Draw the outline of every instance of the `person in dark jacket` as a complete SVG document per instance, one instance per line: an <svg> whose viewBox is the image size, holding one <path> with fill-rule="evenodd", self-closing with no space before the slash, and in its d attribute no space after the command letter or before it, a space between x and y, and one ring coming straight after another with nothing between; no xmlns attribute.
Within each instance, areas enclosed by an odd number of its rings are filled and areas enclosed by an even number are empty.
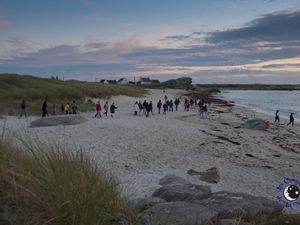
<svg viewBox="0 0 300 225"><path fill-rule="evenodd" d="M143 114L146 114L147 103L145 99L142 105L143 105Z"/></svg>
<svg viewBox="0 0 300 225"><path fill-rule="evenodd" d="M169 102L169 111L172 112L173 112L173 108L174 104L173 105L173 101L172 98Z"/></svg>
<svg viewBox="0 0 300 225"><path fill-rule="evenodd" d="M114 103L114 101L110 107L111 118L112 116L113 118L113 116L115 113L115 111L117 108Z"/></svg>
<svg viewBox="0 0 300 225"><path fill-rule="evenodd" d="M178 111L178 106L180 102L180 101L177 97L174 102L175 104L175 110Z"/></svg>
<svg viewBox="0 0 300 225"><path fill-rule="evenodd" d="M163 105L163 113L165 116L168 109L168 105L166 101Z"/></svg>
<svg viewBox="0 0 300 225"><path fill-rule="evenodd" d="M75 100L73 100L73 102L71 106L72 114L77 114L77 105Z"/></svg>
<svg viewBox="0 0 300 225"><path fill-rule="evenodd" d="M141 116L141 113L143 109L143 106L140 100L138 104L139 108L139 116Z"/></svg>
<svg viewBox="0 0 300 225"><path fill-rule="evenodd" d="M23 115L23 113L25 117L27 117L26 110L26 106L25 101L24 99L21 103L20 108L21 106L21 112L20 117L24 116Z"/></svg>
<svg viewBox="0 0 300 225"><path fill-rule="evenodd" d="M279 110L276 110L275 116L275 120L274 123L277 123L275 122L279 123L280 121L279 114Z"/></svg>
<svg viewBox="0 0 300 225"><path fill-rule="evenodd" d="M291 113L290 116L290 120L288 124L287 125L288 127L291 123L292 127L294 127L294 119L293 114L295 113Z"/></svg>
<svg viewBox="0 0 300 225"><path fill-rule="evenodd" d="M149 117L150 110L150 106L148 102L147 101L145 105L146 111L146 117Z"/></svg>
<svg viewBox="0 0 300 225"><path fill-rule="evenodd" d="M42 106L42 117L50 116L48 114L48 107L47 98L45 98L45 99Z"/></svg>
<svg viewBox="0 0 300 225"><path fill-rule="evenodd" d="M149 106L149 113L150 111L153 116L153 106L152 101L150 101Z"/></svg>

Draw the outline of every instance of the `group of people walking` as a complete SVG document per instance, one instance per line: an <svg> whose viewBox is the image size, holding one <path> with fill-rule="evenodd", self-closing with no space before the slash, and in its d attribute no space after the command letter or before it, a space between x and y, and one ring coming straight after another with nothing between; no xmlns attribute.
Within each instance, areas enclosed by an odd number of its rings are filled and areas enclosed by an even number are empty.
<svg viewBox="0 0 300 225"><path fill-rule="evenodd" d="M67 104L64 105L62 102L61 106L61 114L77 114L77 105L75 100L73 100L72 104L67 103ZM53 105L53 114L56 115L56 107L57 106Z"/></svg>
<svg viewBox="0 0 300 225"><path fill-rule="evenodd" d="M134 115L137 116L137 115L141 116L143 114L147 117L149 117L150 113L153 115L153 105L152 101L147 102L145 99L143 103L140 101L138 102L136 101L133 106Z"/></svg>
<svg viewBox="0 0 300 225"><path fill-rule="evenodd" d="M67 103L65 104L62 103L61 106L61 114L77 114L77 105L75 100L73 100L72 104ZM46 117L49 116L48 103L48 101L46 97L42 105L42 117ZM57 109L55 104L53 104L52 109L52 115L57 115Z"/></svg>
<svg viewBox="0 0 300 225"><path fill-rule="evenodd" d="M153 108L153 102L151 101L144 100L143 103L140 101L138 102L137 100L133 105L133 111L135 116L139 115L140 117L143 113L144 116L149 117L150 114L154 115ZM180 102L179 99L175 99L174 103L173 100L168 100L166 94L164 98L165 100L163 104L162 100L158 100L157 104L156 102L156 106L158 110L158 114L161 114L161 112L166 115L167 111L172 112L174 111L174 106L175 104L175 109L177 112L179 103Z"/></svg>
<svg viewBox="0 0 300 225"><path fill-rule="evenodd" d="M172 99L168 99L167 95L164 96L164 100L163 102L160 98L156 104L157 109L159 114L163 113L162 114L166 115L168 113L166 112L171 112L178 111L178 107L180 103L180 99L178 98ZM136 101L133 105L133 111L135 116L139 115L140 117L143 113L148 118L151 113L153 116L153 105L152 101L143 100L143 104L141 101ZM194 100L185 98L184 103L184 109L185 111L189 111L190 107L195 105L195 106L199 107L200 116L203 118L207 118L207 104L205 104L203 99Z"/></svg>
<svg viewBox="0 0 300 225"><path fill-rule="evenodd" d="M111 117L114 117L115 111L117 108L117 107L114 102L109 106L109 104L107 100L103 106L103 110L104 109L103 115L108 116L108 112L110 108L110 111ZM102 114L102 106L100 102L101 101L97 101L96 105L95 103L96 113L94 117L96 118L97 117L101 118L102 117L101 112Z"/></svg>
<svg viewBox="0 0 300 225"><path fill-rule="evenodd" d="M294 113L290 113L289 119L289 123L287 123L287 126L292 125L293 128L294 126L294 115L293 117ZM274 123L279 123L280 122L279 111L280 110L276 110Z"/></svg>
<svg viewBox="0 0 300 225"><path fill-rule="evenodd" d="M168 112L173 112L175 107L175 111L178 111L178 107L180 103L179 97L174 100L168 98L166 94L164 97L164 102L160 99L156 104L157 109L159 114L164 114L164 115ZM208 112L208 108L206 104L203 99L194 99L196 100L185 98L184 103L184 110L189 111L191 107L193 108L198 107L201 118L207 118ZM133 105L133 110L135 116L139 115L140 117L143 113L148 118L151 113L153 116L153 105L152 101L143 100L143 104L141 101L136 101ZM103 115L108 116L109 111L111 116L113 118L117 107L113 101L110 107L108 101L102 106L99 100L95 105L96 113L94 117L102 117L102 109L104 110ZM77 114L77 105L75 100L73 100L72 104L66 103L68 104L61 104L61 114ZM42 117L49 116L48 109L48 102L46 97L42 105ZM20 117L27 116L26 101L23 99L20 105L21 110ZM294 128L294 113L290 113L288 126L290 125ZM279 110L277 110L275 114L275 118L274 123L280 123ZM52 114L56 116L56 107L54 103L52 110Z"/></svg>

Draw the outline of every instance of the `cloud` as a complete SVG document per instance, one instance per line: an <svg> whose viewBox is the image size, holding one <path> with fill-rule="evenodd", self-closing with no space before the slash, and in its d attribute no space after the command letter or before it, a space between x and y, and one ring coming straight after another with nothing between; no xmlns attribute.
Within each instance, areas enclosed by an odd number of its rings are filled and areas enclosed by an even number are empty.
<svg viewBox="0 0 300 225"><path fill-rule="evenodd" d="M91 43L85 44L85 47L95 49L100 49L108 46L108 44L103 42L95 42Z"/></svg>
<svg viewBox="0 0 300 225"><path fill-rule="evenodd" d="M12 38L7 41L16 54L9 59L0 57L1 71L12 68L28 70L44 73L55 72L78 77L88 76L86 77L101 76L107 78L111 76L156 76L163 80L167 78L183 76L201 77L210 82L214 79L223 81L226 77L230 80L235 79L241 80L262 79L268 80L280 76L296 81L300 82L299 74L300 70L300 12L293 12L281 12L265 15L251 21L241 28L205 33L197 31L188 34L166 35L162 40L161 36L155 39L177 43L173 45L148 44L138 35L134 33L116 42L104 42L97 38L89 37L84 40L82 44L74 45L60 45L30 50L31 42L18 38ZM279 82L284 78L276 78ZM20 71L7 71L11 73Z"/></svg>
<svg viewBox="0 0 300 225"><path fill-rule="evenodd" d="M0 29L3 28L7 28L12 26L12 22L11 22L7 20L0 19Z"/></svg>
<svg viewBox="0 0 300 225"><path fill-rule="evenodd" d="M176 41L188 40L192 39L191 35L175 35L173 36L167 36L163 39L161 40L178 40Z"/></svg>
<svg viewBox="0 0 300 225"><path fill-rule="evenodd" d="M300 39L300 11L296 11L294 12L282 12L264 15L263 17L259 18L253 20L244 27L239 28L235 29L231 29L224 31L217 31L208 33L207 41L211 43L230 42L241 41L256 41L260 40L267 41L294 41Z"/></svg>

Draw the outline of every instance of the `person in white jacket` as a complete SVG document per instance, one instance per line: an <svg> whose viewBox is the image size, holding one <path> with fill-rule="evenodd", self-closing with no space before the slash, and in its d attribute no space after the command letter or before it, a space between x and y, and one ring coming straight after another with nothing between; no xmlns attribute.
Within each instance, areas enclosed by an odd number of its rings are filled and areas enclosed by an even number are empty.
<svg viewBox="0 0 300 225"><path fill-rule="evenodd" d="M139 108L138 102L136 101L133 106L134 114L136 116L138 114Z"/></svg>

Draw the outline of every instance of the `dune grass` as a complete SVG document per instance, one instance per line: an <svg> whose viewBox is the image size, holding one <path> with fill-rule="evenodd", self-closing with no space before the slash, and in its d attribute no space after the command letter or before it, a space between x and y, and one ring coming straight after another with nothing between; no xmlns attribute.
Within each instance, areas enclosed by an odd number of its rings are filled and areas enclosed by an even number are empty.
<svg viewBox="0 0 300 225"><path fill-rule="evenodd" d="M20 112L20 106L22 99L25 99L28 113L31 114L40 115L43 101L47 96L48 102L49 112L52 112L53 105L55 105L58 113L60 112L61 104L71 103L75 100L80 111L85 111L94 110L94 105L91 101L87 101L87 99L94 98L109 98L116 95L141 96L146 93L145 88L147 87L132 85L117 85L103 84L92 82L85 82L72 80L66 81L41 78L30 76L23 76L15 74L0 74L0 114L11 115L18 115Z"/></svg>
<svg viewBox="0 0 300 225"><path fill-rule="evenodd" d="M12 224L35 225L39 224L73 225L120 224L120 220L127 222L124 224L135 224L135 217L130 211L125 201L121 196L118 185L114 179L106 172L96 167L94 163L81 151L73 153L59 149L56 147L42 148L29 142L22 143L22 149L17 149L0 140L0 224Z"/></svg>

